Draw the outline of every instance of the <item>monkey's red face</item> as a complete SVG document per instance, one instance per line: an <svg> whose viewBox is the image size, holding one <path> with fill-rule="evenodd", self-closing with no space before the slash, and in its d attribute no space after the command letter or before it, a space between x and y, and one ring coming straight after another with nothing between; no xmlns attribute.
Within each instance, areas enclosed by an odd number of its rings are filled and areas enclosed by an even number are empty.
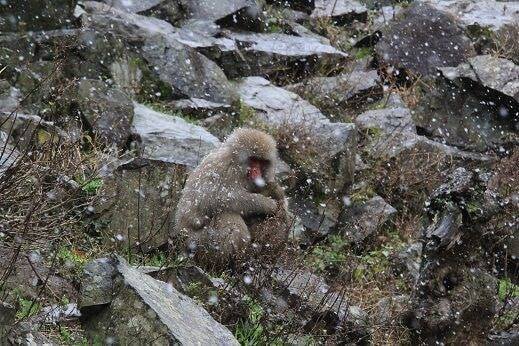
<svg viewBox="0 0 519 346"><path fill-rule="evenodd" d="M256 186L260 188L265 186L265 171L269 165L269 161L253 157L250 157L248 161L247 173L247 177L249 181L253 182Z"/></svg>

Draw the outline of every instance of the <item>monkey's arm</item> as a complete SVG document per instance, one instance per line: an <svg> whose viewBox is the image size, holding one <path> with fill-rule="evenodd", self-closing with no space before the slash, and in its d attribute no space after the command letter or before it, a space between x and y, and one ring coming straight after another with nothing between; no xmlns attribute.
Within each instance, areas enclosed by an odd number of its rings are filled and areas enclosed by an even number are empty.
<svg viewBox="0 0 519 346"><path fill-rule="evenodd" d="M273 199L256 193L252 193L247 191L239 190L230 193L225 200L221 201L221 209L241 214L243 216L248 216L256 214L264 214L268 215L275 214L277 207L277 202Z"/></svg>

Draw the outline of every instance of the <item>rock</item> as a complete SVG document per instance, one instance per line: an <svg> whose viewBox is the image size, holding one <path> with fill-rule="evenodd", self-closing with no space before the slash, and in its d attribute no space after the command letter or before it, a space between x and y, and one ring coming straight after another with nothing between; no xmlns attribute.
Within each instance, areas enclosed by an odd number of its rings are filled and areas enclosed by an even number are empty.
<svg viewBox="0 0 519 346"><path fill-rule="evenodd" d="M100 203L95 207L95 211L99 218L99 222L106 225L104 231L106 241L113 241L118 248L135 248L144 253L167 244L170 230L174 225L174 212L187 174L185 166L158 161L142 159L135 159L129 162L121 164L112 175L104 180L100 194L102 198Z"/></svg>
<svg viewBox="0 0 519 346"><path fill-rule="evenodd" d="M278 267L272 273L272 277L282 289L283 295L290 306L296 306L300 314L305 314L309 320L306 327L311 328L313 323L321 319L324 320L333 319L328 327L332 328L336 327L339 323L347 322L356 329L363 330L366 328L368 316L363 310L356 306L349 305L348 300L344 293L334 292L326 283L324 279L308 271L295 269L296 270Z"/></svg>
<svg viewBox="0 0 519 346"><path fill-rule="evenodd" d="M202 99L193 98L189 99L185 99L181 100L173 101L169 104L169 107L174 110L177 110L183 114L199 119L203 119L222 114L230 111L231 105L222 103L218 103L209 101Z"/></svg>
<svg viewBox="0 0 519 346"><path fill-rule="evenodd" d="M506 25L518 23L519 13L519 3L515 1L506 2L502 1L490 0L428 0L427 3L439 10L444 11L456 17L464 27L475 25L496 30Z"/></svg>
<svg viewBox="0 0 519 346"><path fill-rule="evenodd" d="M367 20L368 9L364 5L357 1L345 0L315 0L315 8L310 17L315 19L320 18L331 18L336 25L344 25L350 23L354 20L365 21Z"/></svg>
<svg viewBox="0 0 519 346"><path fill-rule="evenodd" d="M355 125L348 123L332 123L315 107L295 94L271 84L265 79L258 77L250 77L242 80L238 83L238 89L243 103L256 111L251 121L261 123L279 133L282 129L289 142L295 140L294 147L288 149L286 155L291 157L286 158L289 164L296 162L301 165L302 170L321 179L324 186L331 191L341 189L353 180L356 145L356 136ZM300 141L309 142L304 138L312 138L305 149L308 153L298 152L297 145Z"/></svg>
<svg viewBox="0 0 519 346"><path fill-rule="evenodd" d="M298 218L302 225L307 229L320 235L325 235L330 233L337 223L339 211L327 205L317 205L307 198L297 198L297 196L289 199L289 208Z"/></svg>
<svg viewBox="0 0 519 346"><path fill-rule="evenodd" d="M111 7L115 7L115 8L124 10L131 13L136 13L143 12L149 10L158 5L166 1L167 0L99 0L105 3Z"/></svg>
<svg viewBox="0 0 519 346"><path fill-rule="evenodd" d="M201 36L191 32L187 33L160 19L133 14L92 1L86 1L84 4L87 11L85 23L87 27L106 34L110 33L126 38L127 44L135 49L129 49L133 54L138 53L138 58L145 60L150 69L149 74L155 75L172 90L157 91L162 94L172 93L186 97L204 98L216 102L230 102L234 95L229 83L223 71L213 62L195 50L190 45ZM214 39L204 38L208 45L214 44ZM107 62L114 60L108 53Z"/></svg>
<svg viewBox="0 0 519 346"><path fill-rule="evenodd" d="M310 78L300 83L286 86L285 89L296 93L317 106L321 109L341 109L365 101L368 97L375 100L382 97L382 87L376 70L370 71L353 71L349 74L345 74L332 77L318 77Z"/></svg>
<svg viewBox="0 0 519 346"><path fill-rule="evenodd" d="M519 129L519 67L511 61L489 55L481 55L469 59L468 63L461 64L456 67L446 67L440 69L444 77L456 83L460 89L467 90L479 99L487 104L493 105L496 110L496 115L501 122L509 122L512 129Z"/></svg>
<svg viewBox="0 0 519 346"><path fill-rule="evenodd" d="M61 297L65 297L74 302L77 298L77 291L71 282L57 274L55 268L50 269L48 264L40 253L35 251L29 253L23 252L16 253L15 249L10 248L0 247L0 257L5 260L0 261L0 272L8 274L3 281L3 286L9 294L7 295L10 299L16 288L20 296L30 300L38 299L41 294L48 294L51 292L57 296Z"/></svg>
<svg viewBox="0 0 519 346"><path fill-rule="evenodd" d="M423 243L419 242L415 242L408 245L391 258L391 262L393 267L393 271L398 275L407 275L415 282L419 279Z"/></svg>
<svg viewBox="0 0 519 346"><path fill-rule="evenodd" d="M397 210L390 205L380 196L375 196L361 205L345 209L340 218L341 225L339 228L345 236L345 238L357 244L360 244L368 238L376 234L381 228Z"/></svg>
<svg viewBox="0 0 519 346"><path fill-rule="evenodd" d="M6 340L11 327L14 325L15 321L16 311L15 307L7 303L0 301L0 340Z"/></svg>
<svg viewBox="0 0 519 346"><path fill-rule="evenodd" d="M253 31L261 25L261 8L255 0L184 0L185 10L189 19L197 19L212 20L219 25L223 27L236 27Z"/></svg>
<svg viewBox="0 0 519 346"><path fill-rule="evenodd" d="M232 58L226 55L217 61L230 78L234 78L250 76L257 76L282 77L285 82L290 80L303 78L316 71L323 66L336 66L345 62L346 54L329 45L325 45L315 38L311 37L302 37L276 33L263 34L226 32L225 37L234 40L239 50ZM279 75L279 70L283 70L283 76Z"/></svg>
<svg viewBox="0 0 519 346"><path fill-rule="evenodd" d="M73 12L76 6L77 0L57 0L50 3L43 0L22 0L18 1L8 1L0 3L0 32L17 31L29 31L50 30L59 28L70 27L74 21Z"/></svg>
<svg viewBox="0 0 519 346"><path fill-rule="evenodd" d="M452 18L444 13L422 3L412 3L410 7L403 11L397 19L389 23L387 27L382 30L382 39L376 44L376 51L382 61L398 68L404 68L423 75L435 75L437 67L456 65L465 61L475 53L470 41Z"/></svg>
<svg viewBox="0 0 519 346"><path fill-rule="evenodd" d="M9 136L4 132L0 130L0 148L2 148L0 151L0 178L9 168L13 167L20 155L19 151L10 144L8 140Z"/></svg>
<svg viewBox="0 0 519 346"><path fill-rule="evenodd" d="M161 113L141 104L135 103L135 114L132 126L132 133L137 136L141 146L142 157L148 159L186 165L190 167L196 167L205 155L220 144L219 140L201 127L191 124L179 117Z"/></svg>
<svg viewBox="0 0 519 346"><path fill-rule="evenodd" d="M410 297L405 295L399 295L395 296L391 296L383 298L377 303L376 308L375 316L377 324L386 325L390 325L403 314L409 301L410 301Z"/></svg>
<svg viewBox="0 0 519 346"><path fill-rule="evenodd" d="M77 96L73 98L78 104L79 110L84 117L88 125L99 138L102 141L109 144L114 144L120 147L124 146L129 138L131 125L133 118L133 105L131 100L125 93L118 89L109 87L105 82L98 80L94 80L82 79L78 85Z"/></svg>
<svg viewBox="0 0 519 346"><path fill-rule="evenodd" d="M108 304L113 300L113 281L116 274L115 265L115 261L110 258L99 258L90 262L84 267L79 295L79 302L78 306L82 311L86 311L90 307Z"/></svg>
<svg viewBox="0 0 519 346"><path fill-rule="evenodd" d="M461 195L468 192L473 185L473 178L474 174L463 167L460 167L455 169L447 183L443 184L434 190L429 199L433 199L441 197L443 198L450 195Z"/></svg>
<svg viewBox="0 0 519 346"><path fill-rule="evenodd" d="M18 108L22 96L19 89L10 86L8 82L4 80L0 80L0 112L10 113L14 111Z"/></svg>
<svg viewBox="0 0 519 346"><path fill-rule="evenodd" d="M388 102L388 108L368 111L359 115L356 119L356 124L359 129L367 131L369 136L368 141L368 150L369 154L375 157L394 157L409 149L423 149L428 152L437 153L464 160L475 161L489 161L490 157L481 154L464 151L429 139L427 137L418 135L416 131L410 111L402 105L398 100Z"/></svg>
<svg viewBox="0 0 519 346"><path fill-rule="evenodd" d="M519 101L519 66L515 65L512 61L490 55L480 55L468 59L468 63L461 64L456 67L445 67L440 69L446 78L453 81L459 78L467 78L485 87L494 89Z"/></svg>
<svg viewBox="0 0 519 346"><path fill-rule="evenodd" d="M159 281L130 266L123 259L119 258L114 270L116 274L113 286L111 303L93 314L85 316L85 326L90 340L104 340L108 337L118 343L147 343L151 340L158 344L203 345L240 345L229 330L214 320L204 309L200 307L190 298L180 293L170 284Z"/></svg>
<svg viewBox="0 0 519 346"><path fill-rule="evenodd" d="M446 210L440 214L435 216L432 224L426 229L426 238L430 240L427 248L443 248L445 247L450 248L460 239L461 235L460 230L462 223L462 214L457 208L453 207Z"/></svg>

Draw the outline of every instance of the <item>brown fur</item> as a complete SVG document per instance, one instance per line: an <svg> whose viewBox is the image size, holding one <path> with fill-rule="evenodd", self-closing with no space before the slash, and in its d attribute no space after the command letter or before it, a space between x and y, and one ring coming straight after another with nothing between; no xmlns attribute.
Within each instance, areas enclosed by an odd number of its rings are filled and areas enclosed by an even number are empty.
<svg viewBox="0 0 519 346"><path fill-rule="evenodd" d="M207 156L188 178L177 209L176 218L176 233L186 236L189 251L193 252L196 258L214 264L227 262L230 258L240 255L250 242L252 238L244 219L277 214L279 204L276 200L285 197L280 186L275 183L275 166L278 160L276 144L272 137L261 131L241 128L236 130L218 149ZM261 194L262 190L257 188L247 177L248 158L253 157L271 162L263 174L268 188L273 190L272 196Z"/></svg>

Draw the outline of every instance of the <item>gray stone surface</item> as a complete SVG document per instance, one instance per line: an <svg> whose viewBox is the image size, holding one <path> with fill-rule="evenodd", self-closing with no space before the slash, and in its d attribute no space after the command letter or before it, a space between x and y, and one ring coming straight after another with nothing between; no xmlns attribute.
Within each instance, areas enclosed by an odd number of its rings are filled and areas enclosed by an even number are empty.
<svg viewBox="0 0 519 346"><path fill-rule="evenodd" d="M307 79L303 82L286 86L285 89L296 93L321 108L335 108L346 107L354 102L370 97L374 99L382 97L382 88L377 71L373 70L371 71L352 71L351 73L330 77L315 77Z"/></svg>
<svg viewBox="0 0 519 346"><path fill-rule="evenodd" d="M332 123L314 106L293 93L273 85L265 79L258 77L250 77L239 81L238 88L243 103L256 111L252 120L262 123L271 128L286 131L293 138L311 138L312 148L308 148L309 152L315 151L315 156L306 155L307 166L302 168L311 172L317 172L326 182L327 187L331 189L340 189L346 184L353 180L356 144L356 132L355 125L350 123Z"/></svg>
<svg viewBox="0 0 519 346"><path fill-rule="evenodd" d="M444 67L440 69L445 77L450 80L455 80L458 78L467 78L485 87L494 89L506 95L513 97L519 102L519 66L509 60L489 55L480 55L468 59L468 62L459 65L455 67Z"/></svg>
<svg viewBox="0 0 519 346"><path fill-rule="evenodd" d="M139 139L142 146L142 157L149 159L185 165L191 167L195 167L207 153L220 144L219 140L201 127L189 123L185 120L179 117L158 112L142 104L135 103L135 114L132 126L132 131Z"/></svg>
<svg viewBox="0 0 519 346"><path fill-rule="evenodd" d="M320 38L307 36L303 37L277 33L262 34L227 32L225 36L234 41L240 53L231 57L226 56L218 61L228 76L232 78L248 76L274 76L282 70L285 74L284 79L297 78L301 71L306 71L306 74L316 70L320 66L328 65L332 66L345 62L346 54L329 45L322 43Z"/></svg>
<svg viewBox="0 0 519 346"><path fill-rule="evenodd" d="M464 34L452 17L427 5L420 3L414 3L408 8L401 12L397 18L382 29L382 39L376 44L376 51L382 61L398 68L405 68L423 75L435 75L437 67L456 65L466 61L468 57L475 56L475 52L470 41Z"/></svg>
<svg viewBox="0 0 519 346"><path fill-rule="evenodd" d="M14 87L11 87L7 81L0 80L0 112L5 112L9 113L12 112L18 108L20 100L22 99L22 96L20 90Z"/></svg>
<svg viewBox="0 0 519 346"><path fill-rule="evenodd" d="M357 244L362 242L369 237L375 235L380 229L389 219L393 215L398 211L390 205L381 196L375 196L361 205L352 207L346 210L344 214L341 217L342 223L341 228L345 236L345 238Z"/></svg>
<svg viewBox="0 0 519 346"><path fill-rule="evenodd" d="M114 259L108 258L99 258L87 263L83 271L83 274L81 280L81 286L79 294L79 302L78 307L81 309L99 305L109 304L113 299L113 282L115 274L115 263Z"/></svg>
<svg viewBox="0 0 519 346"><path fill-rule="evenodd" d="M360 16L363 16L363 18L367 18L367 13L368 9L361 3L355 0L315 0L315 8L310 16L313 18L331 18L339 22L346 22Z"/></svg>
<svg viewBox="0 0 519 346"><path fill-rule="evenodd" d="M135 50L145 61L160 80L170 86L174 92L190 97L203 98L218 102L228 102L233 99L233 91L224 73L215 63L193 49L194 45L204 46L213 44L215 39L209 38L202 39L202 35L176 28L166 21L155 18L130 13L99 3L87 1L85 7L87 11L86 20L87 27L98 31L112 33L129 39L140 48Z"/></svg>
<svg viewBox="0 0 519 346"><path fill-rule="evenodd" d="M11 145L8 141L9 136L4 132L0 131L0 177L4 174L6 170L13 166L17 159L20 155L19 151Z"/></svg>
<svg viewBox="0 0 519 346"><path fill-rule="evenodd" d="M136 13L148 10L166 1L167 0L100 0L100 2L103 2L110 6L127 11L132 13Z"/></svg>
<svg viewBox="0 0 519 346"><path fill-rule="evenodd" d="M133 117L133 105L129 96L119 89L110 87L104 81L83 79L79 83L76 97L74 98L78 103L80 111L95 134L104 142L110 144L114 144L120 147L124 146L129 138L131 125Z"/></svg>
<svg viewBox="0 0 519 346"><path fill-rule="evenodd" d="M136 268L129 266L123 258L118 258L118 262L114 268L116 273L112 300L110 304L95 314L84 316L87 333L91 339L108 337L115 342L123 344L138 344L149 343L152 339L154 344L197 345L240 345L229 330L217 322L201 307L197 305L195 301L177 291L171 284L156 280Z"/></svg>
<svg viewBox="0 0 519 346"><path fill-rule="evenodd" d="M465 26L474 25L478 25L482 27L489 27L494 30L496 30L507 24L515 24L519 23L519 2L515 1L507 1L509 2L490 0L426 0L425 2L437 9L444 11L458 18L461 24Z"/></svg>

